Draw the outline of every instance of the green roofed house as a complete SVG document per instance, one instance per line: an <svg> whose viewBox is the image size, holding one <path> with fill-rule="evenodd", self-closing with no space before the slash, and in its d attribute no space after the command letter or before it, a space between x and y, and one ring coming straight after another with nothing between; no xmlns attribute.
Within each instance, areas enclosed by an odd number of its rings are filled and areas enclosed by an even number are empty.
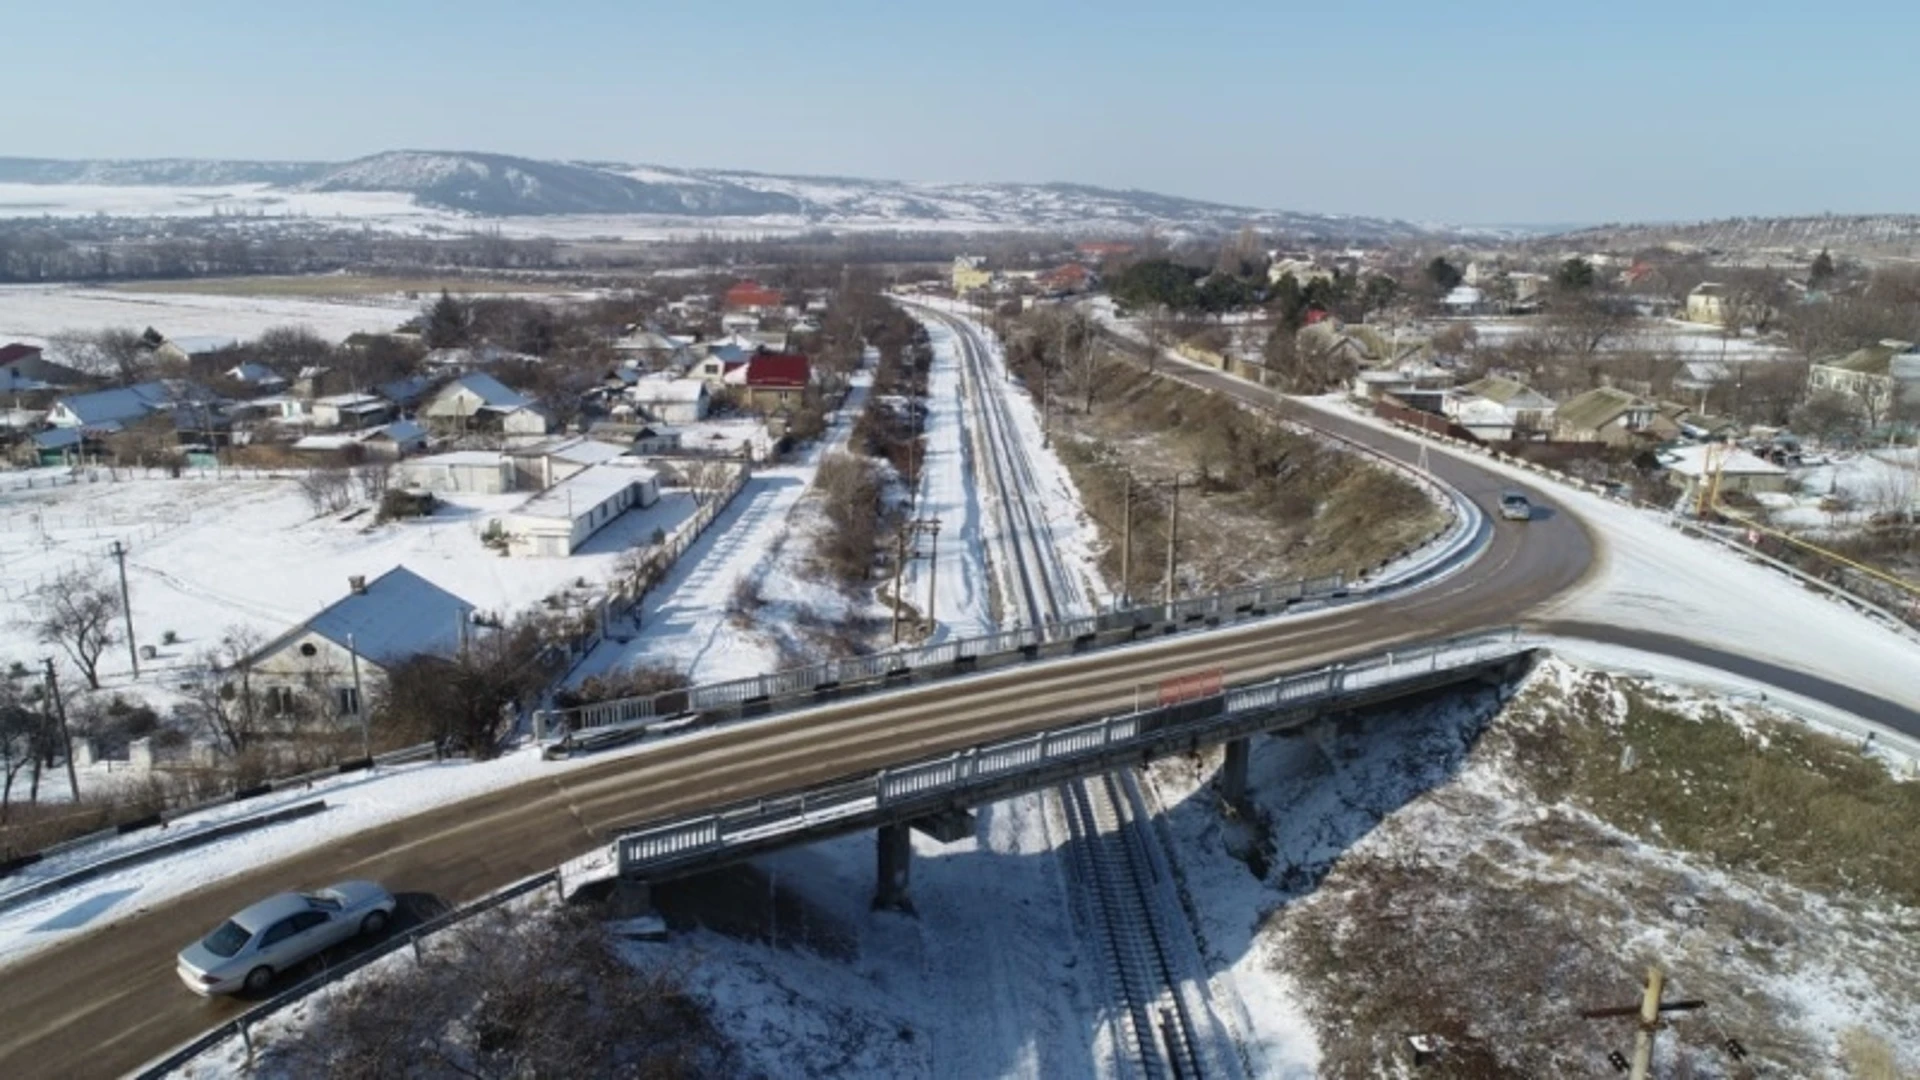
<svg viewBox="0 0 1920 1080"><path fill-rule="evenodd" d="M1889 419L1895 402L1920 403L1920 349L1914 343L1895 339L1885 339L1877 343L1811 366L1808 379L1809 394L1834 394L1847 400L1867 419L1869 426L1877 426Z"/></svg>
<svg viewBox="0 0 1920 1080"><path fill-rule="evenodd" d="M1655 403L1618 388L1600 387L1586 392L1568 400L1555 409L1552 418L1553 440L1567 442L1598 442L1613 446L1626 446L1645 441L1661 442L1675 438L1681 433L1678 425L1662 414Z"/></svg>

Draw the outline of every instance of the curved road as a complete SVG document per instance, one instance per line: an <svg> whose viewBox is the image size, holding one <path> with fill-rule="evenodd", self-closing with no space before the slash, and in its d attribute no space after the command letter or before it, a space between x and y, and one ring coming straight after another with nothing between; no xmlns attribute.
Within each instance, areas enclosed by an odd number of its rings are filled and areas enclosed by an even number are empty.
<svg viewBox="0 0 1920 1080"><path fill-rule="evenodd" d="M126 911L89 933L0 970L0 1077L109 1077L132 1069L241 1011L244 1003L200 1000L180 986L171 966L174 950L245 904L275 890L354 877L378 878L399 892L428 894L457 905L604 844L614 831L657 817L862 773L895 762L1127 707L1136 685L1194 669L1224 667L1230 679L1244 680L1380 649L1401 641L1522 621L1581 582L1596 560L1596 543L1570 514L1552 513L1529 524L1498 523L1485 552L1473 564L1430 587L1382 601L991 674L739 725L653 746L448 806L330 843L148 908ZM1435 452L1434 472L1492 513L1498 491L1515 485L1472 464ZM1414 451L1402 437L1332 418L1299 417L1405 459ZM1221 375L1223 391L1267 407L1285 403L1265 391Z"/></svg>

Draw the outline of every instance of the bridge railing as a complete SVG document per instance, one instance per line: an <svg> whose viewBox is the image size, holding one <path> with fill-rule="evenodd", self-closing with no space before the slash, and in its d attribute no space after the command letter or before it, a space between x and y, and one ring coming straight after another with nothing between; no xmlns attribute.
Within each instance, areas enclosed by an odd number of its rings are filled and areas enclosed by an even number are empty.
<svg viewBox="0 0 1920 1080"><path fill-rule="evenodd" d="M810 704L824 691L846 692L892 684L901 680L926 681L965 673L967 661L986 667L1039 657L1040 646L1068 642L1096 648L1099 635L1197 623L1218 626L1260 618L1304 601L1342 595L1347 583L1343 574L1337 574L1250 586L1167 603L1143 604L1060 622L1011 628L982 635L822 663L654 695L614 700L547 712L547 720L571 733L644 725L670 716Z"/></svg>
<svg viewBox="0 0 1920 1080"><path fill-rule="evenodd" d="M732 844L793 831L832 818L952 792L958 795L1013 775L1080 758L1092 758L1171 735L1198 734L1252 714L1304 706L1437 673L1519 655L1530 650L1511 627L1395 649L1353 662L1337 663L1192 700L1012 737L795 793L746 802L641 828L616 838L621 873L641 875L691 861Z"/></svg>

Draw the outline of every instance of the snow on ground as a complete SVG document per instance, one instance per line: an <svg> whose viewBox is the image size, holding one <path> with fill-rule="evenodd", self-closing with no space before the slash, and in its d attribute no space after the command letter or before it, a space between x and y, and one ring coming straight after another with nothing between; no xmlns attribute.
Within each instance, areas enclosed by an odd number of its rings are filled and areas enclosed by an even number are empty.
<svg viewBox="0 0 1920 1080"><path fill-rule="evenodd" d="M1920 450L1907 447L1828 454L1826 464L1793 470L1794 492L1758 495L1773 523L1787 528L1820 531L1851 528L1876 513L1894 512L1920 504ZM1852 509L1831 514L1821 506L1828 495L1841 495L1852 503Z"/></svg>
<svg viewBox="0 0 1920 1080"><path fill-rule="evenodd" d="M975 476L970 433L979 422L968 415L968 402L962 391L959 348L954 331L943 323L930 320L924 322L935 354L929 374L924 453L914 511L916 517L939 519L941 524L935 568L924 558L913 560L903 576L902 590L909 604L925 614L929 572L934 576L935 612L939 625L932 640L983 635L995 629L985 548L985 533L990 527L981 502L985 481Z"/></svg>
<svg viewBox="0 0 1920 1080"><path fill-rule="evenodd" d="M855 374L850 392L824 441L784 464L755 469L730 506L676 564L664 582L642 603L638 628L602 642L578 666L569 680L574 684L638 665L671 667L700 684L750 677L796 665L793 640L781 636L800 611L836 623L853 609L850 599L805 573L812 530L821 526L807 511L817 500L808 500L821 458L843 446L871 385L871 372Z"/></svg>
<svg viewBox="0 0 1920 1080"><path fill-rule="evenodd" d="M1601 547L1597 568L1577 590L1549 607L1545 617L1593 622L1677 636L1825 678L1912 708L1920 708L1920 685L1911 675L1920 668L1920 644L1797 584L1779 572L1749 562L1709 542L1685 536L1664 523L1665 513L1641 509L1550 481L1541 475L1472 454L1475 465L1549 490L1554 501L1589 524ZM1303 404L1385 427L1369 414L1321 399L1298 399ZM1433 453L1456 452L1435 443Z"/></svg>
<svg viewBox="0 0 1920 1080"><path fill-rule="evenodd" d="M358 296L336 302L303 299L175 293L143 293L62 285L0 286L0 343L15 341L43 345L56 334L122 329L138 332L150 326L170 337L202 335L249 339L275 327L300 326L336 343L356 332L388 332L418 312L419 302L396 295L390 298Z"/></svg>
<svg viewBox="0 0 1920 1080"><path fill-rule="evenodd" d="M1619 335L1603 348L1610 352L1642 351L1674 353L1690 361L1759 361L1792 359L1790 351L1773 342L1749 335L1729 338L1714 327L1673 319L1643 319L1635 322L1629 332ZM1483 317L1469 320L1481 345L1506 345L1542 326L1542 317Z"/></svg>
<svg viewBox="0 0 1920 1080"><path fill-rule="evenodd" d="M100 469L97 482L54 488L0 490L0 660L31 661L46 652L20 622L30 617L34 590L71 569L113 571L105 553L114 539L127 543L130 598L138 640L158 646L159 656L133 685L124 648L107 650L102 673L112 689L149 693L160 682L151 673L184 670L232 628L269 640L346 595L350 575L377 576L401 564L486 611L509 615L554 597L582 603L612 578L620 552L660 530L671 531L695 510L690 494L670 490L652 507L623 514L592 537L576 554L566 559L505 558L481 542L487 524L526 500L526 493L495 496L461 495L445 501L431 518L373 525L371 510L346 521L336 514L316 516L292 479L257 478L252 473L220 479L159 477L109 481ZM178 645L159 644L166 630L178 635Z"/></svg>

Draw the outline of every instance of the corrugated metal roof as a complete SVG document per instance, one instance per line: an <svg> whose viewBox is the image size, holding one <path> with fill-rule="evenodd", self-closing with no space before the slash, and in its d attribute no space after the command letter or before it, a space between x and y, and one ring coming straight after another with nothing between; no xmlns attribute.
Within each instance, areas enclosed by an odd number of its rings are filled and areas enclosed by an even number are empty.
<svg viewBox="0 0 1920 1080"><path fill-rule="evenodd" d="M306 622L303 627L343 647L350 645L359 654L385 666L419 654L450 656L457 652L475 607L403 566L398 566L367 583L365 593L351 593Z"/></svg>

